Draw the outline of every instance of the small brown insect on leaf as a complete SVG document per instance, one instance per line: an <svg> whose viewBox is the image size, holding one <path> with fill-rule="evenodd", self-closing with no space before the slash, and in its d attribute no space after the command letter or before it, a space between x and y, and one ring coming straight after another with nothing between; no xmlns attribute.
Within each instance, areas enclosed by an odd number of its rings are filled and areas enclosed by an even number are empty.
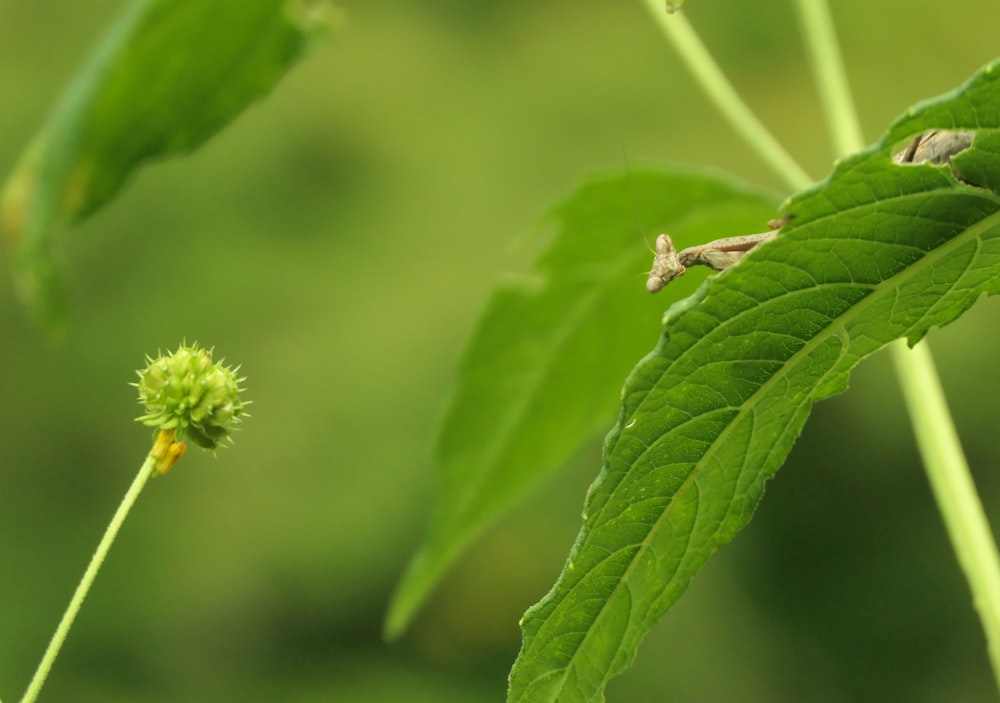
<svg viewBox="0 0 1000 703"><path fill-rule="evenodd" d="M656 240L653 263L646 284L647 291L654 294L660 291L671 281L684 273L686 268L679 261L677 252L669 235L660 233Z"/></svg>
<svg viewBox="0 0 1000 703"><path fill-rule="evenodd" d="M741 261L748 252L758 245L777 236L781 229L773 229L767 232L718 239L705 244L687 248L678 253L668 235L662 234L657 238L653 264L647 280L646 289L651 293L656 293L663 289L668 283L684 273L687 267L698 265L707 266L717 271L726 270ZM782 225L784 221L774 221L778 226Z"/></svg>

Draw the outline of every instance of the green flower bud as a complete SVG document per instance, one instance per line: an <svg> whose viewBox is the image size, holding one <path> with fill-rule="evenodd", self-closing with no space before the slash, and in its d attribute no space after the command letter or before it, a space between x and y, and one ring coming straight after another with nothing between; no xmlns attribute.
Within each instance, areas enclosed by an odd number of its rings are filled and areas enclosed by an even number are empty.
<svg viewBox="0 0 1000 703"><path fill-rule="evenodd" d="M237 376L238 368L234 369L212 362L212 350L201 348L196 343L191 346L180 345L176 352L153 359L147 357L147 368L138 372L139 380L135 385L147 413L136 420L161 430L173 430L178 442L187 438L202 447L214 450L221 441L228 439L233 427L244 413L244 403L239 396L242 389L239 384L246 379Z"/></svg>

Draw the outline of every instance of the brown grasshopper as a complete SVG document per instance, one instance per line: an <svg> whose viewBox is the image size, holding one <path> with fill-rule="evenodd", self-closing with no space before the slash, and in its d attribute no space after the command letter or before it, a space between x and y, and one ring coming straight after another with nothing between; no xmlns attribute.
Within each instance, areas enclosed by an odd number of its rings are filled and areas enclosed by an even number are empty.
<svg viewBox="0 0 1000 703"><path fill-rule="evenodd" d="M754 247L777 236L780 230L780 222L777 228L767 232L723 238L677 252L669 234L660 234L656 240L653 264L646 282L646 289L651 293L657 293L671 281L685 273L687 267L695 265L705 265L717 271L722 271L736 264Z"/></svg>
<svg viewBox="0 0 1000 703"><path fill-rule="evenodd" d="M695 265L705 265L717 271L723 271L737 264L753 248L776 237L787 219L769 221L770 231L760 233L723 238L682 250L678 253L669 235L661 234L657 237L653 263L646 282L646 289L651 293L657 293L671 281L685 273L687 267ZM932 130L913 139L904 150L893 156L893 162L900 165L928 162L935 164L949 163L952 157L971 146L974 136L973 131ZM952 167L955 177L963 181L963 176Z"/></svg>

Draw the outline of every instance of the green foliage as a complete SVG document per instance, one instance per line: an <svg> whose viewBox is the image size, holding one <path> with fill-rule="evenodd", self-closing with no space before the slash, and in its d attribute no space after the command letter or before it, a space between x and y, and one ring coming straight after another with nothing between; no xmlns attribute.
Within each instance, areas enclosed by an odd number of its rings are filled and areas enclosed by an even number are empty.
<svg viewBox="0 0 1000 703"><path fill-rule="evenodd" d="M643 219L657 231L682 228L692 236L710 238L763 226L775 210L775 199L702 173L641 170L598 177L582 186L552 213L558 227L549 249L539 258L535 273L503 284L487 305L460 369L457 390L441 427L437 451L441 480L430 532L419 553L414 557L393 601L386 627L389 636L397 635L461 548L495 517L557 470L586 443L600 436L612 422L621 380L651 340L650 320L656 319L662 307L658 299L645 295L640 271L649 264L650 254L641 244L635 203L643 203Z"/></svg>
<svg viewBox="0 0 1000 703"><path fill-rule="evenodd" d="M976 147L956 160L964 177L979 186L996 187L996 93L991 72L951 99L925 105L896 124L877 149L845 162L830 180L791 201L784 210L796 216L780 238L669 310L661 343L633 372L620 399L620 380L655 340L664 299L646 296L636 275L649 261L637 238L640 220L654 233L667 230L687 244L762 229L777 200L704 174L648 170L593 179L555 212L559 228L536 273L506 284L493 298L470 345L438 445L443 487L427 541L400 587L386 629L397 634L461 549L498 514L528 493L614 422L615 406L625 400L618 423L608 438L605 468L587 500L586 523L562 578L547 598L526 615L524 649L512 677L512 700L599 700L607 680L627 665L644 633L679 595L706 557L745 523L815 401L843 389L853 363L893 337L919 338L929 326L948 323L984 292L995 292L995 196L954 180L946 168L890 165L889 148L928 126L977 128ZM189 570L199 568L212 544L177 529L150 531L155 556L171 552L170 569L150 580L150 565L133 559L130 573L166 608L165 633L186 632L175 622L201 623L206 612L247 625L247 643L289 632L264 658L237 656L248 668L211 667L211 674L252 698L296 697L295 686L315 686L303 699L326 695L414 700L433 677L404 674L391 682L393 664L370 650L347 661L348 676L314 682L300 666L310 647L290 598L330 604L331 609L362 614L387 567L374 556L397 553L404 493L419 429L386 431L408 405L427 406L422 387L408 398L405 381L433 377L440 350L408 350L405 376L391 374L396 344L360 345L371 372L343 372L341 341L366 336L316 323L347 296L320 297L298 267L261 285L301 304L301 328L280 299L271 315L241 316L261 358L294 375L304 356L326 362L331 377L272 385L272 408L324 407L310 414L322 432L292 412L270 418L271 438L258 441L241 476L262 483L240 503L255 517L242 523L230 580L187 602ZM301 53L313 23L294 0L136 1L90 60L3 190L0 229L15 248L19 292L41 315L52 316L57 279L48 255L54 228L83 219L112 198L143 161L193 150L273 85ZM462 154L468 161L411 156L421 182L434 185L433 167L463 174L488 162L491 176L517 170L517 182L473 178L483 191L502 192L507 211L518 211L516 187L543 182L603 158L585 121L586 143L566 131L566 115L586 114L599 125L616 119L608 104L652 115L667 151L687 140L713 144L716 135L696 131L680 81L672 89L673 114L660 118L661 105L618 97L581 100L564 80L563 109L547 110L559 132L521 132L498 143L512 109L543 97L535 82L511 81L525 92L505 91L505 77L533 71L540 62L529 52L461 62L438 32L443 23L420 18L411 44L386 31L353 44L373 48L359 63L424 91L434 86L405 71L445 47L434 76L472 65L475 79L426 101L438 106L453 92L453 114L468 108L469 87L488 86L490 115L503 115L475 141L451 149L441 110L395 118L407 94L398 90L371 110L393 115L399 142L387 144L384 130L363 134L397 159L412 145L434 143L435 156ZM75 421L107 393L83 390L96 362L85 353L115 339L145 334L120 305L82 330L76 367L59 367L9 344L10 396L19 398L4 441L13 466L49 466L58 451L90 485L110 453L107 441L83 445L70 429L60 442L40 441L26 427L52 427L50 398L59 393L64 414ZM158 659L129 660L129 652L151 652L116 634L115 615L132 628L127 602L103 610L110 655L130 690L136 669L152 673L143 685L146 698L164 676L201 691L203 659L182 634L156 648ZM377 331L388 328L381 314L400 293L457 265L421 240L427 258L393 275L394 285L356 291L369 305L351 310ZM408 232L410 223L428 220L435 198L413 196L425 209L415 212L388 186L370 200L393 205L399 227L352 223L344 230ZM563 146L527 179L523 162L503 161L513 143ZM160 326L190 324L184 301L203 302L188 289L147 317ZM8 513L12 536L37 512L16 471L5 477L19 497ZM619 52L600 52L602 62L582 71L593 90L606 72L624 76ZM778 51L757 54L772 61L759 90L796 80ZM206 501L192 505L223 535L234 514ZM337 105L358 109L356 123L381 126L362 100L341 90ZM737 29L774 37L774 16L757 11ZM325 282L350 269L309 251L306 256ZM249 208L213 230L240 242ZM329 135L351 143L361 167L376 161L336 122ZM467 43L499 55L510 34L485 35ZM293 468L282 476L283 506L263 476L275 464ZM815 137L797 109L781 134ZM269 269L275 252L269 241L243 272ZM12 627L10 666L26 647L23 628ZM878 48L890 63L904 51L886 51L884 40L912 42L912 36L883 34ZM50 552L42 530L31 565L40 570ZM287 574L282 570L299 556L323 560ZM564 17L537 30L549 47ZM886 101L906 84L866 88ZM338 446L329 434L331 420L353 440ZM328 641L311 658L330 673ZM127 254L110 251L105 266L130 266ZM567 49L574 77L582 74L578 46ZM658 75L624 81L648 92ZM408 14L384 12L390 33ZM696 282L691 273L667 292L672 296ZM372 676L351 678L370 656ZM438 218L433 229L447 245L451 236ZM262 599L261 578L280 585ZM387 337L409 334L398 318ZM461 198L487 221L479 200ZM371 442L351 430L373 426ZM313 111L312 92L296 114ZM427 699L442 700L442 690L428 687ZM294 332L276 345L274 329ZM281 683L261 686L268 671ZM128 297L157 306L155 296ZM301 617L313 628L317 612ZM206 311L207 325L223 318Z"/></svg>
<svg viewBox="0 0 1000 703"><path fill-rule="evenodd" d="M319 27L320 14L310 14L285 0L224 0L206 3L195 0L135 0L101 41L68 90L46 126L36 136L5 185L0 210L0 226L6 239L14 244L17 285L21 297L44 321L53 322L60 304L59 281L48 251L52 230L60 224L78 222L105 204L145 160L189 152L220 130L251 103L268 92L301 54L311 33Z"/></svg>
<svg viewBox="0 0 1000 703"><path fill-rule="evenodd" d="M778 238L754 251L744 263L710 280L667 312L661 343L632 372L625 385L620 419L606 440L604 468L587 495L583 527L564 570L552 591L523 617L523 647L511 675L509 702L600 701L607 681L631 663L641 638L677 599L706 559L750 520L768 480L783 462L815 402L845 389L850 369L864 356L902 336L915 343L931 326L951 323L981 295L1000 292L1000 198L987 189L958 181L947 165L895 165L891 159L891 147L926 129L977 129L974 146L954 159L956 167L972 182L992 186L997 180L997 130L1000 126L1000 83L993 63L955 93L913 109L890 129L878 145L839 164L830 178L787 202L782 212L792 219Z"/></svg>

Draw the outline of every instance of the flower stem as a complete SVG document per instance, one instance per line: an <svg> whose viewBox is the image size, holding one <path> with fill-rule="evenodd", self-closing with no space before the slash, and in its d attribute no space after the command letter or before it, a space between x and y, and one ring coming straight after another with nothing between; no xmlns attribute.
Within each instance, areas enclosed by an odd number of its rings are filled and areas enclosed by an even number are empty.
<svg viewBox="0 0 1000 703"><path fill-rule="evenodd" d="M654 18L712 102L734 129L774 172L795 192L811 185L813 181L760 121L734 89L684 16L682 12L667 13L663 0L643 0L652 13Z"/></svg>
<svg viewBox="0 0 1000 703"><path fill-rule="evenodd" d="M94 553L50 642L20 703L34 703L58 654L88 592L120 528L142 489L152 474L156 465L156 459L150 451L106 529L104 534Z"/></svg>

